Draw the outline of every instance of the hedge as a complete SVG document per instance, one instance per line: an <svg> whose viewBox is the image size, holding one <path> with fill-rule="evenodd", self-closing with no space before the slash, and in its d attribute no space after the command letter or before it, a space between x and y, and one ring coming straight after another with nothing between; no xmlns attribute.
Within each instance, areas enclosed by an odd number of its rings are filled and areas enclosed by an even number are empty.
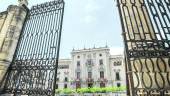
<svg viewBox="0 0 170 96"><path fill-rule="evenodd" d="M77 90L68 88L60 89L56 89L56 93L68 94L77 93L99 93L112 92L116 92L125 91L126 90L126 86L121 86L119 87L106 87L102 88L98 87L86 88L78 88Z"/></svg>

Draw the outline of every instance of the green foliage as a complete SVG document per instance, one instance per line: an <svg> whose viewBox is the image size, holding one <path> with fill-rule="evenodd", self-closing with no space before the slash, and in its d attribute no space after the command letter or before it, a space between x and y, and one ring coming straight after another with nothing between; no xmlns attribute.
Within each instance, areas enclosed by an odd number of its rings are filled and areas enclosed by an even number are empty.
<svg viewBox="0 0 170 96"><path fill-rule="evenodd" d="M107 87L103 88L104 91L107 92L113 92L113 87Z"/></svg>
<svg viewBox="0 0 170 96"><path fill-rule="evenodd" d="M92 93L96 93L97 91L97 93L102 92L102 89L99 87L92 87L94 88L90 88L90 92Z"/></svg>
<svg viewBox="0 0 170 96"><path fill-rule="evenodd" d="M89 91L89 88L78 88L77 91L77 93L89 93L90 89Z"/></svg>
<svg viewBox="0 0 170 96"><path fill-rule="evenodd" d="M119 90L122 91L126 90L126 86L121 86L120 85Z"/></svg>
<svg viewBox="0 0 170 96"><path fill-rule="evenodd" d="M56 89L55 92L57 93L59 93L63 90L59 89Z"/></svg>
<svg viewBox="0 0 170 96"><path fill-rule="evenodd" d="M61 93L68 94L75 93L75 90L73 90L69 88L65 88L63 89L56 89L56 93Z"/></svg>
<svg viewBox="0 0 170 96"><path fill-rule="evenodd" d="M79 88L76 90L68 88L62 89L56 89L56 93L73 94L71 93L82 93L80 94L85 93L101 93L110 92L125 91L126 90L126 86L121 86L119 87L106 87L102 88L98 87L88 88Z"/></svg>

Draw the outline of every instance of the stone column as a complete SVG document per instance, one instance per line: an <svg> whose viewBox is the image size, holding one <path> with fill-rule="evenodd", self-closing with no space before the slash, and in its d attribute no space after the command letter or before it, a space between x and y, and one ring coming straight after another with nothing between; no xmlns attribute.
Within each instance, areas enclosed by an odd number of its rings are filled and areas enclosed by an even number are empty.
<svg viewBox="0 0 170 96"><path fill-rule="evenodd" d="M7 14L6 18L4 22L4 26L3 24L2 29L0 33L0 81L1 81L4 75L5 74L8 67L11 63L13 58L18 41L23 25L26 17L27 12L26 8L25 8L22 6L10 5L7 10Z"/></svg>

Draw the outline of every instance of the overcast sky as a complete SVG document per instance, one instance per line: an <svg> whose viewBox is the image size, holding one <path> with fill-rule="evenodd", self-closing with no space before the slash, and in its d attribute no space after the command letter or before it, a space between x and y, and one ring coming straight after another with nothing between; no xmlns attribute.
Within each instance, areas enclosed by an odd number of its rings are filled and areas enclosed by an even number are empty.
<svg viewBox="0 0 170 96"><path fill-rule="evenodd" d="M123 48L123 43L121 33L121 29L118 12L115 0L65 0L65 6L63 26L62 36L61 45L60 58L68 58L70 57L70 53L74 47L75 50L76 49L83 49L84 47L89 48L93 48L94 46L99 47L103 47L107 44L111 49L111 53L114 54L118 54L122 53ZM0 11L5 11L10 4L18 4L16 0L0 0ZM29 8L33 5L39 4L51 0L29 0Z"/></svg>

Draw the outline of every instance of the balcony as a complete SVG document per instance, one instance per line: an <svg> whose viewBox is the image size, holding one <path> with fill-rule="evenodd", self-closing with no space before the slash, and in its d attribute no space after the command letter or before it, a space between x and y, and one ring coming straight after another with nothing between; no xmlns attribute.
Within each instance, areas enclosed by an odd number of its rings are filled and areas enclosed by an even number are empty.
<svg viewBox="0 0 170 96"><path fill-rule="evenodd" d="M78 82L82 81L81 80L80 78L77 78L73 81Z"/></svg>
<svg viewBox="0 0 170 96"><path fill-rule="evenodd" d="M90 78L87 78L86 81L88 83L94 83L94 79Z"/></svg>
<svg viewBox="0 0 170 96"><path fill-rule="evenodd" d="M109 81L105 78L100 78L99 77L98 82L102 82L105 83Z"/></svg>

